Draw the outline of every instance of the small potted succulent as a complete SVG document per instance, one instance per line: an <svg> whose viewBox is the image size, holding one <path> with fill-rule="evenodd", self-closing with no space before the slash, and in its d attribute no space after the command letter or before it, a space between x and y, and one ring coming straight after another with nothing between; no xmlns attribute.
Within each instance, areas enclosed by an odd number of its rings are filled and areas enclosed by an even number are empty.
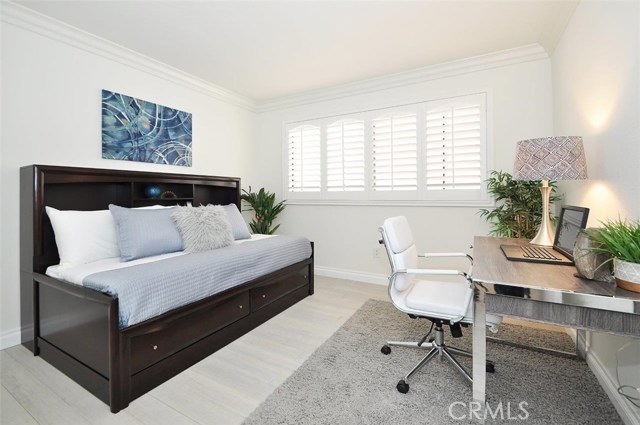
<svg viewBox="0 0 640 425"><path fill-rule="evenodd" d="M603 222L604 227L600 229L592 235L592 239L601 246L593 248L593 252L608 253L613 259L614 276L618 286L625 289L636 292L640 292L640 220L633 221L618 219Z"/></svg>

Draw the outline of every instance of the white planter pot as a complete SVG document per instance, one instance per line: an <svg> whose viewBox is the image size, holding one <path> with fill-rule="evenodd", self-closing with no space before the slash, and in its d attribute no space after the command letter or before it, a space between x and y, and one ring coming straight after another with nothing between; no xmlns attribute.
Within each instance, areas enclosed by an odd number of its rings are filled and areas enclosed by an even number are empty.
<svg viewBox="0 0 640 425"><path fill-rule="evenodd" d="M624 289L636 292L640 292L640 264L628 262L614 258L614 273L617 285Z"/></svg>

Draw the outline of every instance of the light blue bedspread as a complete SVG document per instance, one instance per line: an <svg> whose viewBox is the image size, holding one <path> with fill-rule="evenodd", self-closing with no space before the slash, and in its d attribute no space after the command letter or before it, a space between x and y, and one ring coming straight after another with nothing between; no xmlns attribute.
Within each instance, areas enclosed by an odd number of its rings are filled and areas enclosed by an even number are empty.
<svg viewBox="0 0 640 425"><path fill-rule="evenodd" d="M229 246L224 248L179 256L154 262L92 274L84 278L83 286L108 294L119 300L120 328L125 328L171 310L199 300L311 257L311 249L309 240L301 237L278 236Z"/></svg>

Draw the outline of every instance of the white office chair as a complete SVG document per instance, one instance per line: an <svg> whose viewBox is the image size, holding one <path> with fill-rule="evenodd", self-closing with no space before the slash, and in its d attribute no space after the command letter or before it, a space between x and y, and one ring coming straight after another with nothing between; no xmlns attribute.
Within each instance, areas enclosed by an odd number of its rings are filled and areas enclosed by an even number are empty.
<svg viewBox="0 0 640 425"><path fill-rule="evenodd" d="M424 349L429 349L428 353L397 385L397 390L402 393L409 392L409 378L437 355L448 360L471 383L473 378L454 357L453 354L471 357L471 352L445 345L443 325L449 325L454 338L462 336L461 325L465 326L473 323L473 290L471 282L471 275L473 260L469 255L462 253L434 253L418 254L408 221L404 216L387 218L379 229L391 266L392 273L389 279L389 296L395 307L413 318L424 318L432 322L431 328L435 328L435 336L426 342L430 332L418 342L405 342L389 341L382 347L381 352L386 355L391 353L391 345ZM468 272L443 269L430 269L418 268L418 257L430 258L443 257L467 257L471 263ZM487 315L487 324L493 331L502 320L499 316ZM457 276L460 280L441 281L434 279L443 276ZM487 361L486 372L494 372L493 362Z"/></svg>

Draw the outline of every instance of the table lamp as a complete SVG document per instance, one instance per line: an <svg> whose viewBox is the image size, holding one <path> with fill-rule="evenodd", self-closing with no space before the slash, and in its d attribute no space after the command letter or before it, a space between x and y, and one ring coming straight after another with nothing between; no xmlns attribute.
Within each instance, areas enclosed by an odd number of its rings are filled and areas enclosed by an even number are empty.
<svg viewBox="0 0 640 425"><path fill-rule="evenodd" d="M562 136L531 139L519 141L517 144L513 178L517 180L542 180L541 190L543 205L542 219L540 227L536 235L529 243L544 246L552 246L554 241L555 233L549 217L549 199L552 188L548 184L549 180L578 180L587 178L587 169L582 138L577 136Z"/></svg>

